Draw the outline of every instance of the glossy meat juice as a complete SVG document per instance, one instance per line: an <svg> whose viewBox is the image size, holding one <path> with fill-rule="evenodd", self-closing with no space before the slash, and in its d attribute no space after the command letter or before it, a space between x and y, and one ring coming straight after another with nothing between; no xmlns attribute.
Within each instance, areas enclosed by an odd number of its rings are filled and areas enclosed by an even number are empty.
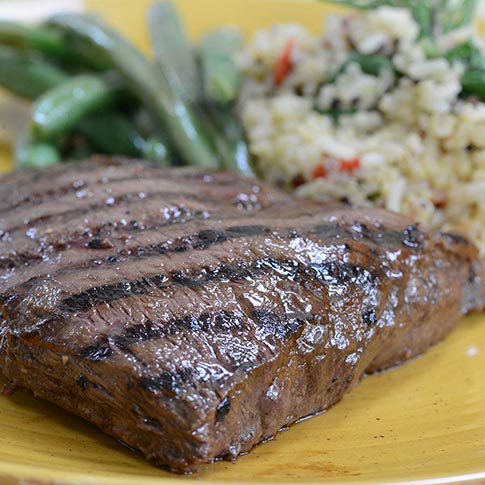
<svg viewBox="0 0 485 485"><path fill-rule="evenodd" d="M153 462L177 472L196 471L199 465L218 458L233 458L275 434L282 427L334 405L365 373L388 368L419 354L446 336L462 314L483 308L482 269L475 247L459 235L427 231L404 217L376 209L357 209L296 200L260 183L222 172L204 172L192 169L161 169L142 161L103 158L37 171L11 173L0 181L0 297L2 316L0 331L0 367L9 379L38 395L80 415L127 444L142 451Z"/></svg>

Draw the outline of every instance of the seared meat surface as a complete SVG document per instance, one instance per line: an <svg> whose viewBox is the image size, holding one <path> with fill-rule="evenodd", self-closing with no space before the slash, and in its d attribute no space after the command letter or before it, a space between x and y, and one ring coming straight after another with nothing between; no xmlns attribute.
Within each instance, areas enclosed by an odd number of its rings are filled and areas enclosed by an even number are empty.
<svg viewBox="0 0 485 485"><path fill-rule="evenodd" d="M379 210L355 209L296 200L259 183L221 172L207 173L191 169L160 169L144 162L119 159L100 159L72 165L9 174L0 181L0 367L6 376L20 386L83 417L130 446L140 449L151 461L177 472L189 472L218 457L232 458L275 434L280 428L335 404L364 374L393 366L423 352L446 335L463 314L484 307L481 268L475 247L460 236L423 230L405 217Z"/></svg>

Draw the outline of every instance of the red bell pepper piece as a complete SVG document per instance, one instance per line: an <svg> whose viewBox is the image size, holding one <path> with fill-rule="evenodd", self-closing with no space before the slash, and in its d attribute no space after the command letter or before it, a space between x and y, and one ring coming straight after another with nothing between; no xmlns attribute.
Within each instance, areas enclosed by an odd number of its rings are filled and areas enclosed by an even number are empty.
<svg viewBox="0 0 485 485"><path fill-rule="evenodd" d="M274 67L274 84L278 86L281 84L291 71L292 67L291 56L295 43L293 39L289 39L286 43L282 52L278 58Z"/></svg>

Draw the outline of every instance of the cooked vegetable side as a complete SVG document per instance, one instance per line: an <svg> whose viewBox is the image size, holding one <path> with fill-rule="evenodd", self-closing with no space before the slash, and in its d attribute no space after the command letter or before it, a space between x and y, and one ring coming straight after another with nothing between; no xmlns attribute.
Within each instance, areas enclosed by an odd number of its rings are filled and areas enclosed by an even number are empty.
<svg viewBox="0 0 485 485"><path fill-rule="evenodd" d="M258 32L239 56L239 64L244 74L239 106L250 149L260 174L269 182L296 191L299 196L328 200L338 200L365 207L376 206L404 213L435 228L457 230L470 235L485 255L485 53L482 40L475 36L470 22L475 2L467 0L454 2L372 1L335 2L359 7L348 14L328 16L324 34L316 35L295 24L275 25Z"/></svg>
<svg viewBox="0 0 485 485"><path fill-rule="evenodd" d="M19 166L45 165L60 160L59 154L64 158L76 158L98 152L147 157L162 164L185 164L208 168L233 168L252 176L247 147L234 108L240 74L231 55L240 43L240 35L234 30L214 33L217 38L223 35L227 45L222 54L212 46L200 48L200 63L211 75L210 92L216 86L215 97L222 101L205 98L198 51L186 38L182 22L173 4L167 1L155 3L149 10L149 24L155 60L148 58L126 39L99 18L89 15L60 15L39 26L24 26L9 22L0 22L0 62L6 66L0 73L0 84L18 95L34 100L31 123L17 144L16 159ZM152 117L150 130L141 135L131 121L141 109ZM223 116L233 128L227 129L216 121ZM37 164L35 155L41 146L43 155ZM114 134L115 128L120 130L118 135Z"/></svg>

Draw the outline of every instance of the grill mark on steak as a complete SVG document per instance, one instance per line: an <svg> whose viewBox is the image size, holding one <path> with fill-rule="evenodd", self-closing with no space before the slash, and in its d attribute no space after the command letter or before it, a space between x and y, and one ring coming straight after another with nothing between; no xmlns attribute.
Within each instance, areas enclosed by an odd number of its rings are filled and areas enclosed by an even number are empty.
<svg viewBox="0 0 485 485"><path fill-rule="evenodd" d="M40 204L50 197L51 199L55 200L61 197L71 194L75 194L81 190L85 190L99 185L105 188L115 183L130 181L134 181L153 180L153 178L158 178L161 180L165 180L159 172L157 177L155 177L155 174L142 176L134 174L130 176L115 177L109 178L102 177L89 183L84 182L77 184L74 182L60 187L47 190L43 192L39 192L26 196L10 206L0 207L0 215L22 207L22 208L26 207L35 206Z"/></svg>
<svg viewBox="0 0 485 485"><path fill-rule="evenodd" d="M88 259L80 263L64 267L60 266L56 272L48 271L51 277L74 273L80 270L123 263L131 259L143 259L194 250L203 250L211 246L217 245L231 239L251 237L275 234L284 238L293 238L301 236L293 229L284 228L278 229L260 225L235 225L218 229L207 229L171 240L167 240L133 248L125 247L103 258ZM354 225L348 227L337 224L318 224L303 231L302 236L315 235L326 238L329 243L339 243L345 238L355 241L362 240L388 246L396 246L402 244L414 250L422 250L422 234L417 228L413 226L401 232L393 230L380 228L369 229L363 223L357 232ZM39 275L8 289L8 293L19 292L30 287L46 275ZM409 234L412 230L414 240L411 246L409 242ZM199 219L184 220L184 224ZM167 223L156 227L160 228L173 223ZM6 296L5 292L0 295L0 299Z"/></svg>
<svg viewBox="0 0 485 485"><path fill-rule="evenodd" d="M188 193L193 197L200 201L206 200L210 201L233 198L232 205L255 209L270 204L272 199L271 192L262 192L256 181L252 186L242 179L234 176L218 189L220 193L203 177L195 182L187 182L185 176L171 176L164 177L164 172L153 170L151 174L142 173L139 177L124 177L122 172L118 178L113 176L110 184L110 177L101 177L100 180L106 183L95 185L89 190L85 188L79 192L70 193L61 198L53 197L48 198L38 206L23 207L21 211L9 209L9 213L4 215L4 220L0 220L0 228L3 233L11 232L21 226L16 225L20 221L25 221L24 226L30 225L38 221L48 220L56 215L64 213L71 214L73 210L85 211L92 210L92 204L108 205L124 201L125 197L166 192L168 198L172 195L182 195ZM210 180L227 179L227 177L215 175L208 177ZM237 200L239 191L241 198ZM76 182L82 184L82 179Z"/></svg>
<svg viewBox="0 0 485 485"><path fill-rule="evenodd" d="M121 349L128 349L132 346L141 342L162 338L174 334L181 329L185 329L191 332L207 332L212 323L214 330L229 332L243 329L243 323L242 318L238 315L234 315L224 310L218 313L212 313L204 312L199 315L190 315L179 318L171 319L164 327L156 326L150 319L142 324L136 324L125 329L121 334L116 336L112 339L114 344ZM96 348L105 346L107 342L103 340L97 341L94 345Z"/></svg>
<svg viewBox="0 0 485 485"><path fill-rule="evenodd" d="M401 244L412 250L419 251L423 250L424 240L424 233L419 229L418 225L410 225L402 231L399 231L381 226L368 228L369 226L360 222L355 222L348 226L323 224L317 225L314 229L312 234L319 236L328 237L338 240L343 239L348 235L353 241L360 240L368 241L379 246L392 247L398 248Z"/></svg>
<svg viewBox="0 0 485 485"><path fill-rule="evenodd" d="M45 249L37 253L28 253L16 252L10 257L0 256L0 268L11 269L22 266L24 271L12 276L18 281L9 286L9 279L5 280L6 291L19 285L47 275L62 274L64 270L71 271L83 268L96 267L103 263L109 265L127 260L126 255L145 256L150 252L157 254L157 245L164 244L169 244L170 240L166 240L161 243L131 247L126 244L132 234L140 233L147 234L155 233L160 229L175 225L180 226L208 219L214 215L221 219L225 219L228 215L213 214L206 210L195 210L180 206L176 211L173 220L164 218L163 222L151 225L133 220L120 225L111 223L103 224L81 236L77 233L51 248L49 243ZM108 239L118 246L116 252L100 258L89 258L89 253L81 249L98 239ZM78 249L75 259L80 255L85 255L85 259L73 264L69 259L63 264L57 259L56 271L52 271L52 263L58 255L69 248L73 249L74 244ZM231 227L231 234L236 231L242 232L238 236L243 237L242 230L246 231L245 235L250 236L249 232L255 233L257 228L253 226ZM190 234L180 238L182 244L190 243L189 239L197 234ZM239 221L238 214L231 214L230 220ZM22 276L29 272L34 274L18 282ZM43 263L43 267L40 272L35 270L36 265ZM112 237L117 231L121 232L119 238ZM205 233L200 233L202 239ZM171 212L175 209L171 207Z"/></svg>
<svg viewBox="0 0 485 485"><path fill-rule="evenodd" d="M80 350L79 355L84 358L91 361L95 362L104 360L108 358L114 352L110 346L106 337L104 337L98 341L94 344L87 346Z"/></svg>
<svg viewBox="0 0 485 485"><path fill-rule="evenodd" d="M124 262L131 260L143 259L155 257L164 257L168 255L193 249L203 250L213 246L221 244L232 239L248 236L250 240L256 237L270 235L277 237L281 240L290 240L301 236L292 229L283 228L279 230L271 229L261 225L252 225L248 226L231 226L224 228L225 230L207 230L178 239L166 246L162 243L150 245L148 250L143 248L124 259ZM13 306L15 302L21 301L23 295L35 286L38 281L42 282L42 277L35 277L23 283L12 288L0 295L1 301L9 302L9 306ZM57 279L73 274L72 278L76 279L75 274L81 269L69 266L48 276ZM103 264L109 265L122 263L121 259L115 255L108 255ZM116 293L121 290L128 291L125 282L115 282L112 287L112 291ZM329 234L327 243L332 244L332 237L336 232L334 225L328 225L326 230ZM88 266L101 270L102 261L95 260L94 263L88 260ZM183 282L184 274L174 274L171 279ZM302 237L315 232L312 225L308 230L304 229ZM324 227L319 224L317 232L321 235ZM354 240L358 239L362 236L351 233ZM139 290L136 284L133 290L138 295ZM110 288L109 284L103 285L103 289ZM349 245L342 244L343 249ZM397 237L393 237L390 241L394 241Z"/></svg>
<svg viewBox="0 0 485 485"><path fill-rule="evenodd" d="M242 182L243 178L234 173L224 172L206 172L190 167L185 167L174 170L167 168L163 168L154 163L141 160L125 159L121 157L112 157L109 164L104 160L97 163L94 158L88 161L72 163L65 165L58 165L50 168L51 176L47 181L41 170L17 171L2 176L2 180L7 187L16 184L15 194L10 194L7 190L0 194L0 202L10 201L13 197L17 203L20 199L14 195L22 191L28 195L45 193L52 194L61 183L67 185L86 180L93 175L97 179L97 171L102 171L107 179L106 173L119 173L122 178L127 174L140 175L152 173L158 178L163 177L168 180L177 181L181 183L190 182L201 182L212 185L226 184L230 181L237 181Z"/></svg>
<svg viewBox="0 0 485 485"><path fill-rule="evenodd" d="M193 182L215 185L224 185L230 182L243 180L235 174L229 174L222 172L205 173L191 168L180 169L176 171L160 168L155 164L140 160L130 160L119 157L112 157L107 164L106 160L97 162L94 158L88 162L78 162L74 164L62 165L51 168L52 176L49 180L45 180L41 170L35 170L22 172L18 171L3 176L3 180L7 187L16 185L15 192L11 193L7 190L0 194L0 214L25 204L42 202L44 198L53 197L73 191L99 184L108 183L115 180L120 181L134 180L138 177L148 178L148 174L152 174L153 178L170 180L178 183ZM99 178L97 176L97 171L106 172L113 172L111 177L105 175ZM89 180L92 175L96 176L94 180ZM61 182L56 179L61 178Z"/></svg>
<svg viewBox="0 0 485 485"><path fill-rule="evenodd" d="M0 255L0 268L11 269L21 266L31 268L40 263L47 263L55 260L55 257L73 246L81 247L92 238L104 238L111 239L114 233L119 233L119 244L124 246L123 239L129 240L131 234L147 231L164 227L168 218L186 218L188 223L191 220L208 219L212 217L220 219L243 219L248 213L237 210L222 210L213 204L208 206L203 204L187 205L182 203L175 207L169 206L162 208L155 205L150 207L150 211L144 212L144 204L141 200L142 204L130 205L133 210L128 216L124 211L115 214L115 221L111 210L102 211L103 217L101 221L90 219L90 226L83 228L78 227L76 221L70 221L69 227L73 227L71 233L64 224L62 232L56 231L49 227L43 232L37 232L34 239L28 238L24 235L25 245L17 244L3 245L4 255ZM25 280L43 273L35 273L25 279ZM62 261L58 261L58 268L63 266ZM21 275L17 272L16 280ZM162 223L156 222L162 218ZM186 221L176 221L181 224ZM46 272L52 272L49 267ZM131 221L130 217L137 217Z"/></svg>
<svg viewBox="0 0 485 485"><path fill-rule="evenodd" d="M5 256L0 256L0 269L14 269L20 266L27 267L32 267L46 260L46 258L51 259L74 245L81 245L86 244L82 241L105 238L105 234L112 236L113 232L122 234L122 237L146 231L155 231L173 225L182 225L191 222L209 219L211 216L210 212L206 210L193 210L187 207L182 206L178 206L168 220L165 214L157 217L163 221L153 224L147 224L143 222L132 219L129 222L125 220L116 222L104 222L84 230L81 235L78 230L63 236L63 239L56 238L44 242L41 248L41 252L35 252L17 251L13 254ZM50 269L46 272L51 272Z"/></svg>
<svg viewBox="0 0 485 485"><path fill-rule="evenodd" d="M173 285L186 286L192 288L212 282L227 280L235 281L254 277L263 273L273 272L292 281L296 280L307 271L315 272L316 277L324 284L339 284L348 283L353 280L361 282L369 278L373 279L378 277L365 269L338 261L331 261L319 264L313 263L307 267L302 267L302 263L291 260L278 260L270 258L263 258L247 263L239 263L230 265L223 263L218 268L211 270L205 269L199 270L187 275L175 272L170 274L162 273L152 276L130 281L126 281L94 287L66 298L58 305L59 312L72 314L84 312L95 306L104 303L109 303L135 295L143 295L148 293L151 288L163 289Z"/></svg>
<svg viewBox="0 0 485 485"><path fill-rule="evenodd" d="M149 193L131 192L123 194L117 197L106 197L105 201L92 204L82 208L71 209L57 214L48 214L36 217L21 224L5 229L4 233L11 233L16 230L32 227L36 223L46 223L56 216L60 216L64 218L70 218L82 214L90 213L118 205L124 203L127 207L136 200L145 200L155 198L165 200L171 197L183 197L187 199L202 202L216 202L216 200L208 197L202 197L195 194L164 191L162 192L155 192Z"/></svg>
<svg viewBox="0 0 485 485"><path fill-rule="evenodd" d="M106 360L114 354L113 346L125 351L139 343L164 338L185 330L192 333L208 332L211 328L219 332L241 331L244 327L243 319L238 315L233 315L225 310L214 313L203 312L199 315L188 315L171 319L162 326L156 325L150 319L143 323L127 327L122 333L111 338L103 337L77 351L80 356L94 362ZM254 320L261 329L267 334L283 338L287 338L299 330L304 321L304 319L278 315L275 311L261 309L255 309L253 313Z"/></svg>
<svg viewBox="0 0 485 485"><path fill-rule="evenodd" d="M131 351L131 347L140 343L167 337L182 332L188 332L193 335L199 335L203 332L209 332L219 338L222 332L237 332L236 335L247 329L248 325L240 316L236 316L227 311L219 313L202 313L198 316L192 315L186 315L181 318L176 318L157 326L149 319L143 323L126 328L122 333L109 339L109 345L104 338L89 346L90 352L96 348L94 363L106 360L115 353L114 346L136 357L142 350L136 353ZM299 285L304 281L306 290L312 292L308 284L312 283L312 288L318 288L318 282L324 281L329 294L342 284L342 275L346 275L345 284L350 283L349 292L354 288L364 296L369 294L369 284L375 289L382 281L368 273L363 275L361 271L345 263L324 265L309 267L292 262L285 265L287 275L291 272L295 275L301 273L302 278L289 278ZM254 308L250 311L245 313L266 335L285 340L300 331L307 322L311 322L315 319L314 315L295 312L288 314L262 308ZM248 363L245 357L233 358L229 362L225 361L225 366L229 365L233 372ZM162 385L157 385L158 377L149 378L151 392L166 391L166 387ZM367 321L362 317L359 326L365 329ZM179 371L167 374L171 379L177 375ZM84 355L86 352L83 348L80 352ZM274 260L269 266L274 267ZM352 275L351 281L346 277ZM138 383L144 388L143 382ZM246 294L243 289L241 295ZM196 374L193 379L198 379Z"/></svg>
<svg viewBox="0 0 485 485"><path fill-rule="evenodd" d="M22 228L16 233L9 233L8 239L4 239L3 254L0 258L0 265L5 268L12 267L29 262L29 258L38 259L50 256L55 252L63 250L78 239L84 237L106 237L112 230L117 231L134 232L145 229L146 224L151 224L150 219L162 219L162 223L169 217L177 216L177 214L164 214L173 210L173 201L169 206L165 196L159 197L167 206L154 206L150 212L143 211L145 204L156 203L156 197L147 202L143 199L133 200L122 206L100 206L98 210L89 212L89 219L85 218L84 211L79 213L80 218L76 219L62 215L56 218L56 225L44 228L40 226L34 227L35 233L30 235ZM207 214L218 208L219 204L210 200L203 203L193 204L181 196L174 198L183 212L188 210L193 212L200 211ZM24 249L18 242L20 236L25 242ZM113 211L118 218L118 222L113 222ZM25 251L32 246L32 252ZM12 244L15 237L17 239L16 244ZM149 218L146 222L142 219ZM73 228L71 233L69 227Z"/></svg>
<svg viewBox="0 0 485 485"><path fill-rule="evenodd" d="M223 230L213 229L206 229L180 237L174 240L170 239L142 246L128 247L121 247L114 253L110 254L103 258L89 258L89 252L86 255L88 259L74 265L69 264L54 271L48 271L48 273L35 276L24 282L9 288L8 292L17 292L29 287L47 275L54 277L78 272L80 270L123 263L131 259L141 259L195 250L203 250L231 239L246 237L253 237L271 233L272 229L259 225L229 226ZM157 225L153 229L157 229L176 224L182 225L208 218L204 216L178 221ZM88 248L100 249L99 245L101 240L95 238L87 243ZM0 294L0 299L5 297L5 293Z"/></svg>
<svg viewBox="0 0 485 485"><path fill-rule="evenodd" d="M58 183L58 178L69 180L73 183L90 173L99 170L104 171L117 170L136 169L144 170L152 168L157 168L155 164L139 160L134 160L128 161L120 157L112 157L109 161L105 160L98 163L95 157L89 161L79 162L70 164L51 166L50 171L51 176L47 181L43 174L43 169L22 170L18 170L2 176L2 180L7 188L12 186L13 190L6 190L0 194L0 202L3 208L5 203L9 203L13 200L19 200L20 193L24 193L28 196L36 192L39 192L50 187L54 188Z"/></svg>
<svg viewBox="0 0 485 485"><path fill-rule="evenodd" d="M300 332L307 321L306 319L296 318L286 314L281 315L269 310L255 309L253 313L252 318L258 328L265 334L265 338L272 337L282 340L286 340ZM135 384L153 393L164 392L177 393L186 382L193 382L204 378L198 368L190 368L182 366L172 371L163 371L160 375L140 378ZM205 315L198 317L190 315L181 320L168 323L175 326L169 328L172 333L166 332L144 340L146 341L177 333L177 331L185 329L195 334L208 330L198 323ZM245 368L253 363L245 356L238 359L233 358L230 365L234 373ZM224 402L220 404L219 417L216 411L216 420L222 421L230 410L230 402ZM133 355L130 351L130 347L124 347L123 350ZM206 317L206 321L211 319L214 316ZM188 327L186 322L191 322Z"/></svg>
<svg viewBox="0 0 485 485"><path fill-rule="evenodd" d="M99 186L106 188L113 184L128 181L138 181L158 179L166 181L166 177L158 171L153 170L151 174L146 174L146 170L141 173L133 173L130 175L125 175L121 173L117 176L108 177L104 176L88 181L81 179L76 180L59 187L57 186L26 195L25 197L21 198L11 205L0 207L0 215L21 207L38 205L50 198L54 200L67 195L71 194L75 195L78 191Z"/></svg>
<svg viewBox="0 0 485 485"><path fill-rule="evenodd" d="M66 225L76 228L74 233L76 234L98 230L110 225L113 215L119 219L117 230L128 220L133 219L132 211L137 211L143 219L146 215L153 218L154 215L160 217L160 209L154 205L157 199L165 200L173 205L175 198L180 206L191 206L199 204L199 211L220 210L221 197L210 194L203 196L192 193L185 196L181 193L176 193L171 201L168 193L154 194L150 195L147 202L144 198L136 197L139 193L133 193L134 197L126 196L125 204L115 204L114 198L106 204L102 203L80 208L78 211L72 210L50 214L46 218L40 217L34 228L34 220L4 231L0 231L0 238L7 244L3 250L4 256L10 254L22 254L22 250L18 248L18 240L16 245L9 247L9 241L16 239L24 239L26 245L38 249L49 249L51 245L60 248L69 243L70 232L66 232ZM231 192L226 193L228 204L234 206L234 211L238 214L250 212L274 203L264 195L256 202L252 201L248 206L241 205L237 198L231 201ZM104 221L93 226L91 221L100 219L99 214L105 217ZM152 208L147 212L142 210L146 203ZM27 262L28 254L21 261ZM4 268L8 263L3 263ZM11 258L14 262L16 258Z"/></svg>
<svg viewBox="0 0 485 485"><path fill-rule="evenodd" d="M123 183L119 180L111 186L98 186L89 191L83 190L81 194L76 193L60 199L50 198L40 205L27 208L21 211L11 211L0 220L0 228L3 234L10 233L18 229L31 227L37 222L45 224L56 217L65 216L74 216L82 213L86 214L101 207L108 207L138 198L142 199L164 194L167 199L177 196L201 202L219 203L225 199L232 205L243 210L258 210L271 204L279 197L274 197L269 193L261 192L259 185L255 183L248 187L248 182L234 177L230 184L223 185L217 194L216 189L208 184L204 179L198 183L187 183L184 179L178 180L174 177L163 178L157 177L136 178Z"/></svg>
<svg viewBox="0 0 485 485"><path fill-rule="evenodd" d="M195 372L192 368L184 367L176 371L171 372L167 371L163 372L157 377L144 377L139 380L138 385L143 388L151 392L164 391L168 391L175 392L180 386L184 382L195 377Z"/></svg>

